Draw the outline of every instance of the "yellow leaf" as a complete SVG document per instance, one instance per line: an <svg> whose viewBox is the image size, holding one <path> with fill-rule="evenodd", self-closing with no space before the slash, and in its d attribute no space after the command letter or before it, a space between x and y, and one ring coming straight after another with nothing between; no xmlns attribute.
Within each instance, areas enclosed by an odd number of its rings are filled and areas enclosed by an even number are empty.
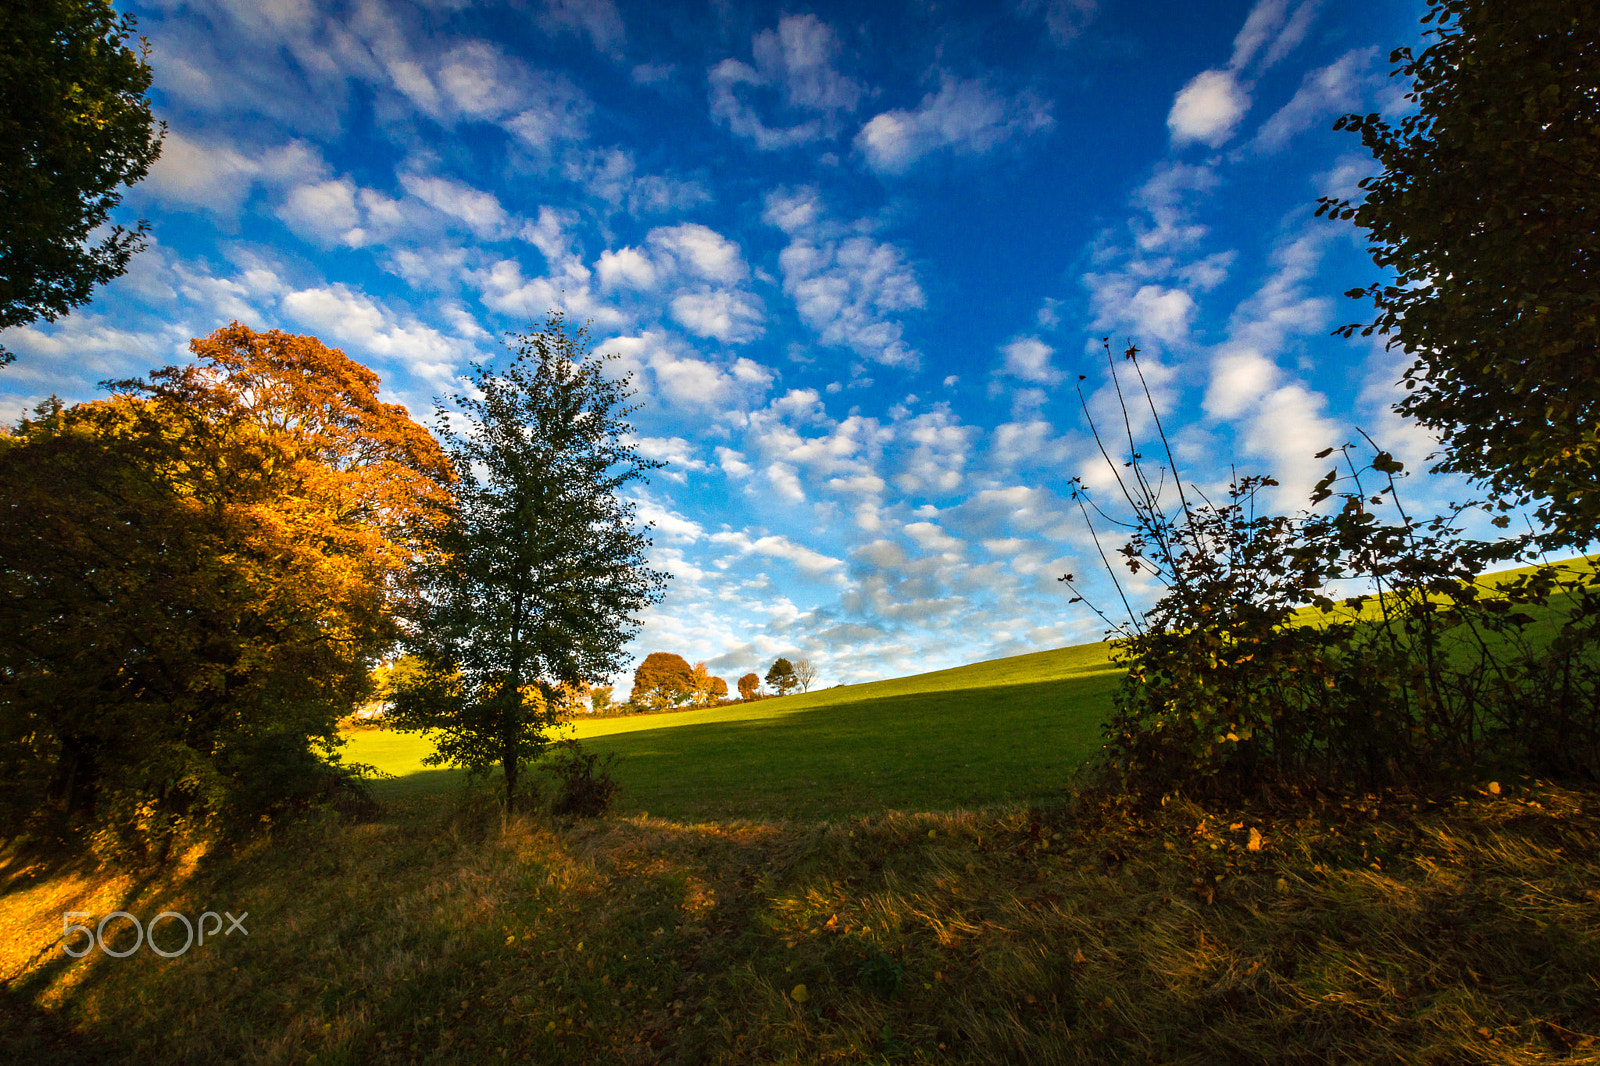
<svg viewBox="0 0 1600 1066"><path fill-rule="evenodd" d="M797 984L791 991L790 995L793 1000L798 1003L804 1003L808 1001L810 997L809 992L805 984Z"/></svg>

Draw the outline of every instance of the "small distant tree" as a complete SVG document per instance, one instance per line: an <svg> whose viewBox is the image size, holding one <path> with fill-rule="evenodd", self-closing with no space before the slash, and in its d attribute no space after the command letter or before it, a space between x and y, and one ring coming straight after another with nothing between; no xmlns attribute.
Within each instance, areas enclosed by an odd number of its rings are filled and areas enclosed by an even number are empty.
<svg viewBox="0 0 1600 1066"><path fill-rule="evenodd" d="M649 709L659 709L674 706L691 697L694 691L694 671L683 657L674 653L653 652L636 669L631 697L633 702Z"/></svg>
<svg viewBox="0 0 1600 1066"><path fill-rule="evenodd" d="M741 699L749 701L755 698L761 685L761 679L756 673L751 672L739 678L737 684Z"/></svg>
<svg viewBox="0 0 1600 1066"><path fill-rule="evenodd" d="M765 679L767 684L775 688L780 696L785 695L798 685L794 667L790 660L780 657L774 663L767 673Z"/></svg>
<svg viewBox="0 0 1600 1066"><path fill-rule="evenodd" d="M562 720L569 720L576 714L581 713L588 706L591 695L591 689L587 682L564 682L555 687L551 700L554 710Z"/></svg>
<svg viewBox="0 0 1600 1066"><path fill-rule="evenodd" d="M622 652L639 628L638 612L659 599L666 575L645 565L650 539L619 490L663 464L642 458L630 441L628 379L609 380L589 354L586 330L570 331L559 312L538 332L518 337L514 360L504 370L473 363L471 380L476 394L455 397L466 424L458 431L441 404L436 426L459 474L452 515L431 542L432 555L418 575L421 593L411 620L410 648L427 666L425 681L400 693L395 716L405 728L433 731L438 749L425 762L463 766L475 774L503 768L507 809L514 809L520 770L549 746L548 730L559 720L559 688L619 670Z"/></svg>
<svg viewBox="0 0 1600 1066"><path fill-rule="evenodd" d="M814 664L808 659L795 659L793 663L794 677L804 693L809 691L809 686L817 680L818 672Z"/></svg>
<svg viewBox="0 0 1600 1066"><path fill-rule="evenodd" d="M710 702L711 678L707 664L703 661L697 661L692 668L691 690L692 694L691 701L695 706L705 706Z"/></svg>
<svg viewBox="0 0 1600 1066"><path fill-rule="evenodd" d="M613 687L609 685L595 686L590 689L590 701L591 713L598 715L604 714L612 707Z"/></svg>
<svg viewBox="0 0 1600 1066"><path fill-rule="evenodd" d="M695 663L692 669L692 682L693 702L698 706L709 706L727 695L727 685L723 679L710 675L707 665L703 660Z"/></svg>

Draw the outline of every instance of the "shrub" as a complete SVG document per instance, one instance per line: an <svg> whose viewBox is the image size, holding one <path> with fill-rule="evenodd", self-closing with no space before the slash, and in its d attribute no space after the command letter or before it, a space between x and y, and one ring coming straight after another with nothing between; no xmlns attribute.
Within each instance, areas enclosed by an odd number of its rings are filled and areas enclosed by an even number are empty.
<svg viewBox="0 0 1600 1066"><path fill-rule="evenodd" d="M546 764L546 768L556 777L558 786L551 810L556 814L583 817L595 817L608 812L621 785L612 776L611 771L617 761L614 754L602 756L584 750L576 740L569 739L556 743L557 752Z"/></svg>
<svg viewBox="0 0 1600 1066"><path fill-rule="evenodd" d="M1491 566L1526 557L1532 537L1515 537L1493 544L1466 539L1460 528L1467 506L1425 521L1410 517L1398 497L1403 465L1374 445L1365 461L1351 444L1321 452L1341 462L1318 482L1309 509L1293 515L1263 513L1260 497L1271 478L1236 477L1220 504L1180 480L1147 388L1144 393L1170 467L1148 463L1136 451L1129 418L1130 459L1115 472L1131 514L1129 539L1118 551L1130 573L1148 575L1166 590L1141 617L1108 561L1107 568L1129 620L1117 623L1096 609L1118 639L1113 658L1129 668L1108 723L1105 769L1133 791L1236 797L1287 788L1362 788L1448 777L1496 765L1567 775L1600 776L1600 689L1595 637L1600 604L1587 586L1593 574L1542 567L1492 586L1478 577ZM1091 508L1107 518L1079 480L1071 492L1092 532ZM1327 592L1333 583L1356 581L1371 591L1340 603ZM1136 348L1125 355L1137 371Z"/></svg>

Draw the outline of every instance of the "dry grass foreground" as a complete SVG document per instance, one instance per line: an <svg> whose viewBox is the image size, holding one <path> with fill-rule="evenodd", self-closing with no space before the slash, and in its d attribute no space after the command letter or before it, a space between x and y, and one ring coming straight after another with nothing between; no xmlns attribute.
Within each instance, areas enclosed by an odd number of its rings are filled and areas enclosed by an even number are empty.
<svg viewBox="0 0 1600 1066"><path fill-rule="evenodd" d="M15 855L0 869L4 991L0 1059L11 1062L449 1062L1502 1063L1600 1063L1600 795L1526 783L1449 802L1404 795L1310 804L1291 819L1205 811L1175 800L1142 815L1109 807L879 815L826 824L679 824L642 816L567 825L418 806L383 823L302 827L239 855L203 857L154 879L26 867ZM146 919L161 910L249 912L248 935L214 939L169 961L142 949L125 958L63 956L61 913L120 909Z"/></svg>

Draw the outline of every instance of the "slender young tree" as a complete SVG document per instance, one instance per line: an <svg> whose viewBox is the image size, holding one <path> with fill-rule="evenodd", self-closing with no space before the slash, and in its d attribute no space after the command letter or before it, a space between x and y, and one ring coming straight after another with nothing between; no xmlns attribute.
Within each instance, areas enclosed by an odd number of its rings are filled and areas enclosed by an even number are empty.
<svg viewBox="0 0 1600 1066"><path fill-rule="evenodd" d="M659 599L667 575L647 567L648 525L640 526L621 490L664 464L643 458L629 442L629 379L611 380L601 372L607 357L591 358L586 329L570 330L562 314L554 312L540 331L515 337L514 358L503 370L474 363L471 378L475 394L455 397L460 418L439 407L436 428L459 473L452 520L442 528L420 573L421 591L407 644L428 667L419 681L397 695L395 717L401 728L434 730L437 749L427 762L457 765L479 774L502 767L507 809L515 809L520 771L550 745L549 730L559 718L559 687L618 673L622 651L641 626L636 613Z"/></svg>

